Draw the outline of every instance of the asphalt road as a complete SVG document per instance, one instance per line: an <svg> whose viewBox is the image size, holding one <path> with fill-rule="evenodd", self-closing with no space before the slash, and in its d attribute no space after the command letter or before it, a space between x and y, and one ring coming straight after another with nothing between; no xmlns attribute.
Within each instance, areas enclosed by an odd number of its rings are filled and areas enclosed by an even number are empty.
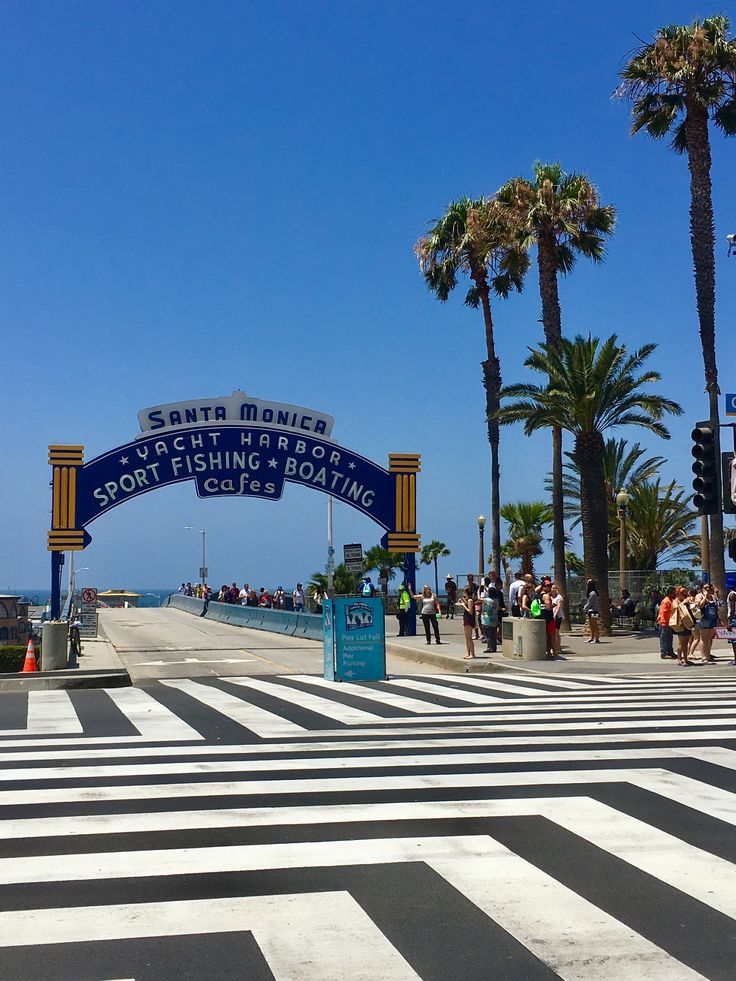
<svg viewBox="0 0 736 981"><path fill-rule="evenodd" d="M135 685L157 678L253 675L296 673L322 673L322 642L299 639L259 630L251 630L200 618L176 609L116 609L100 611L100 632L110 640ZM390 673L419 671L432 674L440 669L389 656L387 666Z"/></svg>

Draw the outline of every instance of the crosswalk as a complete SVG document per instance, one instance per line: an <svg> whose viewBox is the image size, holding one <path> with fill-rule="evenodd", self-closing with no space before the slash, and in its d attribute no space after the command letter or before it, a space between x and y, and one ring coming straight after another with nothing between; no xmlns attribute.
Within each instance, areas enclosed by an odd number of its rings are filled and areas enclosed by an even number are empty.
<svg viewBox="0 0 736 981"><path fill-rule="evenodd" d="M165 680L148 688L0 694L0 978L46 978L58 981L193 979L538 979L732 978L736 947L736 674L692 672L684 676L416 675L373 684L332 684L310 675Z"/></svg>

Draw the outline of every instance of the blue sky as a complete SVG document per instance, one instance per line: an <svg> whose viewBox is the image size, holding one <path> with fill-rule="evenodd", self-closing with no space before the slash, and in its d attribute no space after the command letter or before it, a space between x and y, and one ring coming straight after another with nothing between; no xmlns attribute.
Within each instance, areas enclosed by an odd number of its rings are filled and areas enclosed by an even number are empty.
<svg viewBox="0 0 736 981"><path fill-rule="evenodd" d="M477 562L477 514L489 514L489 460L480 369L484 346L480 314L462 306L463 291L442 306L423 287L411 246L452 197L488 193L541 158L587 173L620 215L604 266L581 263L560 288L564 331L617 335L630 346L655 340L663 391L685 407L668 443L622 431L669 458L666 475L690 485L689 429L706 412L689 248L687 162L645 137L629 138L627 106L610 98L625 54L659 25L719 11L679 2L452 4L436 2L370 3L0 2L0 95L4 132L0 189L0 305L5 351L0 588L45 585L49 577L45 537L49 522L47 443L84 443L88 459L136 436L136 411L147 405L234 392L311 406L334 415L337 441L382 464L390 451L422 453L418 522L425 541L440 537L453 551L441 572L471 569ZM325 497L290 485L281 502L198 499L189 482L145 495L91 524L93 543L78 559L85 580L102 586L163 586L197 576L200 540L183 526L207 527L211 580L288 586L325 562ZM725 234L736 230L732 190L735 145L713 133L713 174L717 240L718 354L723 392L734 390L736 259L726 260ZM523 295L495 305L503 379L520 381L526 348L540 337L536 268ZM548 438L510 429L502 435L502 495L505 500L540 497L549 461ZM377 542L379 528L340 505L335 512L335 541Z"/></svg>

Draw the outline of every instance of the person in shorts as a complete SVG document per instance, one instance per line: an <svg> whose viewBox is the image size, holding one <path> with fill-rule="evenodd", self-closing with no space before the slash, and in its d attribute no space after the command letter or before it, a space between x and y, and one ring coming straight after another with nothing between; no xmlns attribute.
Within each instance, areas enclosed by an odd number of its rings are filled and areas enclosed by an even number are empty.
<svg viewBox="0 0 736 981"><path fill-rule="evenodd" d="M588 580L586 587L586 601L582 610L587 614L590 636L587 643L600 643L599 634L599 627L600 605L597 590L597 586L594 580Z"/></svg>

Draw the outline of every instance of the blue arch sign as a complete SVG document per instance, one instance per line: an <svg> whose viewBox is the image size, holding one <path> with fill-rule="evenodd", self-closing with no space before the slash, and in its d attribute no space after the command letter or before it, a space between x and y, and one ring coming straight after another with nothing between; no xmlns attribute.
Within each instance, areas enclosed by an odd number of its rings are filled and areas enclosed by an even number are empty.
<svg viewBox="0 0 736 981"><path fill-rule="evenodd" d="M232 396L155 406L139 411L140 436L85 463L83 445L49 445L49 462L52 467L52 522L47 545L52 554L52 615L59 616L60 596L60 571L62 551L84 549L92 539L86 528L100 516L131 499L161 487L192 480L199 498L226 497L254 497L276 501L282 497L286 482L300 484L325 493L365 514L384 529L383 545L393 551L413 553L421 549L416 527L416 475L421 468L418 454L389 454L387 469L338 444L330 437L334 420L328 415L303 407L261 400L236 391Z"/></svg>

